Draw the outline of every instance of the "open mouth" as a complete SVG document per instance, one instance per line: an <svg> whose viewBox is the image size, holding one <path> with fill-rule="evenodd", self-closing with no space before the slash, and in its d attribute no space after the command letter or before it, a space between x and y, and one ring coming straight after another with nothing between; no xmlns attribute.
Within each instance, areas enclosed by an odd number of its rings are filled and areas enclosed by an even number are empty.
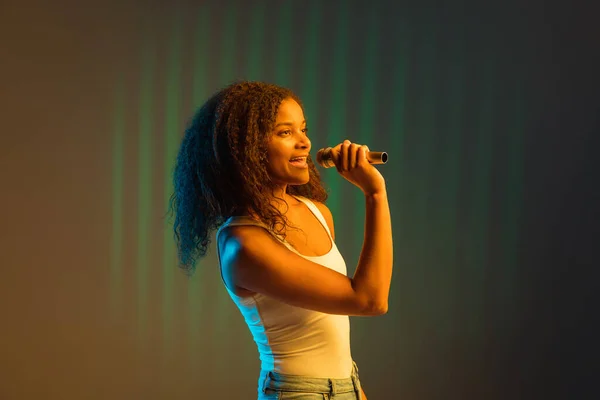
<svg viewBox="0 0 600 400"><path fill-rule="evenodd" d="M300 168L307 168L308 166L307 162L306 161L307 158L305 157L297 157L292 159L288 162L294 166Z"/></svg>

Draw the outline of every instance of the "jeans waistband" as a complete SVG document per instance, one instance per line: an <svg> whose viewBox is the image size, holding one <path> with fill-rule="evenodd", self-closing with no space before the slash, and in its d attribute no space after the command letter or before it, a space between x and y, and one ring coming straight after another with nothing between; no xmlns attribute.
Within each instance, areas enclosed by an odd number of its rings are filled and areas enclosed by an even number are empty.
<svg viewBox="0 0 600 400"><path fill-rule="evenodd" d="M317 393L327 393L331 396L341 393L356 392L359 399L360 387L360 382L358 374L358 367L353 360L353 369L349 378L336 379L332 378L317 378L295 375L282 374L274 371L261 371L261 377L262 385L261 390L264 394L267 388L272 390L279 391Z"/></svg>

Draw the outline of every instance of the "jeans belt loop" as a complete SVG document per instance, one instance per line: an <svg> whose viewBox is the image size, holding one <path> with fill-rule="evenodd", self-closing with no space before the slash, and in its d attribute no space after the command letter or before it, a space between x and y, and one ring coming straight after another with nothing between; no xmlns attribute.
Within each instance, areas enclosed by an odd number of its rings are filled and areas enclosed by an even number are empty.
<svg viewBox="0 0 600 400"><path fill-rule="evenodd" d="M266 393L266 389L269 385L269 384L272 379L271 375L271 371L266 371L263 381L262 388L262 392L265 393Z"/></svg>
<svg viewBox="0 0 600 400"><path fill-rule="evenodd" d="M330 396L335 396L337 392L335 382L333 379L327 379L329 380L330 390Z"/></svg>
<svg viewBox="0 0 600 400"><path fill-rule="evenodd" d="M358 396L360 393L360 386L359 381L356 375L355 374L351 374L353 375L351 376L355 392L356 392Z"/></svg>

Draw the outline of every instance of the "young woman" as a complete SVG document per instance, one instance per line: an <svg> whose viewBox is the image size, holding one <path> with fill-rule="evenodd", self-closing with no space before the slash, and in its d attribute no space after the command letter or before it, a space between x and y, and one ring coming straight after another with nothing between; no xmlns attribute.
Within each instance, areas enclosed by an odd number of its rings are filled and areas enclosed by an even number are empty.
<svg viewBox="0 0 600 400"><path fill-rule="evenodd" d="M240 82L229 86L215 94L200 108L186 132L178 156L174 176L175 191L171 205L175 213L175 230L181 267L193 274L196 260L206 254L210 232L217 229L216 240L220 271L225 288L245 319L257 346L262 365L258 385L258 399L366 399L358 377L358 369L351 356L348 315L373 316L386 313L392 272L392 238L391 221L384 177L365 159L368 148L346 140L333 148L332 157L339 174L359 188L365 196L366 213L363 249L354 277L348 278L345 261L336 246L333 217L325 202L327 196L310 154L311 144L300 100L290 90L266 83Z"/></svg>

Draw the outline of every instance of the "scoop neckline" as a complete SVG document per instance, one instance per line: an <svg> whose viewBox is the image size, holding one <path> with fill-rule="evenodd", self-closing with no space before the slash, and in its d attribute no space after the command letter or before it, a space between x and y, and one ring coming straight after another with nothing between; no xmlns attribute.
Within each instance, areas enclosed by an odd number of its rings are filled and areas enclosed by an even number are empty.
<svg viewBox="0 0 600 400"><path fill-rule="evenodd" d="M270 233L274 235L280 240L292 251L302 257L314 259L322 258L330 255L334 251L335 243L327 227L324 226L322 221L315 213L312 209L301 196L291 195L292 196L304 204L319 222L323 228L324 228L330 239L331 246L328 252L322 255L317 256L313 256L305 255L301 253L290 244L287 240L283 239L282 235L276 233L270 230L268 226L261 221L258 221L248 216L232 216L228 219L227 224L236 218L240 218L247 219L254 222L259 224L266 228Z"/></svg>
<svg viewBox="0 0 600 400"><path fill-rule="evenodd" d="M317 256L311 256L305 255L301 253L296 249L286 240L282 239L294 252L303 257L310 258L321 258L329 255L333 252L335 244L327 227L323 225L323 223L319 217L312 209L303 199L298 198L302 196L290 195L292 196L306 205L309 210L318 221L328 235L330 239L331 246L327 253Z"/></svg>

